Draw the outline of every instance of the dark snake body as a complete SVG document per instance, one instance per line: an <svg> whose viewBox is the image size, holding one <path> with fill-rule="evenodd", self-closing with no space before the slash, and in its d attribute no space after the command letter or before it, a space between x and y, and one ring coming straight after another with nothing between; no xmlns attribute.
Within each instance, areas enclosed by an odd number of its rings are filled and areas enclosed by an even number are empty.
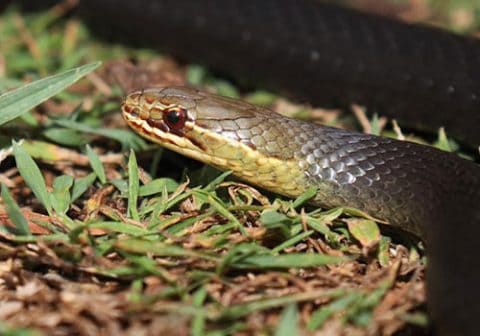
<svg viewBox="0 0 480 336"><path fill-rule="evenodd" d="M446 125L447 131L475 146L480 143L480 41L421 26L413 26L308 0L161 0L81 0L81 6L93 26L118 38L144 43L192 61L201 62L244 80L282 90L315 104L341 104L355 102L366 105L370 111L378 111L418 125L428 125L433 128ZM477 255L480 233L480 169L476 164L428 147L367 136L363 137L362 161L347 150L360 136L340 131L321 137L313 131L306 131L307 139L319 148L323 145L327 156L343 152L342 160L354 159L360 167L362 163L375 167L350 190L340 187L337 194L363 198L394 210L397 202L412 214L413 229L420 232L426 240L429 258L427 278L429 311L436 331L443 335L475 335L479 329L480 303L480 263ZM378 179L376 183L367 183L368 178ZM390 210L390 216L395 222L395 211ZM322 179L320 172L311 179Z"/></svg>

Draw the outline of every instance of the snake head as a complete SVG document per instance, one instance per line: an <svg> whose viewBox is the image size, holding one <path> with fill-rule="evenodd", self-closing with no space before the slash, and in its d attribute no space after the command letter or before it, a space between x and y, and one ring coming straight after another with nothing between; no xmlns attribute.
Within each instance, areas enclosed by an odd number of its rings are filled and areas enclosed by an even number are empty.
<svg viewBox="0 0 480 336"><path fill-rule="evenodd" d="M287 125L290 120L259 107L243 102L184 87L172 87L161 89L150 89L133 92L126 97L122 105L123 116L129 126L142 136L169 149L223 170L230 170L238 177L282 194L296 196L304 191L304 174L296 160L276 155L282 144L282 152L289 152L286 146L290 140L287 136L281 137L281 132L275 128L281 124Z"/></svg>
<svg viewBox="0 0 480 336"><path fill-rule="evenodd" d="M201 161L219 165L219 160L214 152L217 143L224 140L197 123L198 105L205 98L204 94L194 89L183 87L169 87L163 88L147 89L130 93L123 102L121 107L123 117L129 126L139 134L144 137L167 148Z"/></svg>

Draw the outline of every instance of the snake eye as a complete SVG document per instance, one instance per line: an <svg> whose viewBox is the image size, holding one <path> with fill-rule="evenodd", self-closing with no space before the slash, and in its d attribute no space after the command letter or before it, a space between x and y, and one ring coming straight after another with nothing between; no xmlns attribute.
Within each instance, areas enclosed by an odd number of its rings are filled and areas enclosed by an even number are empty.
<svg viewBox="0 0 480 336"><path fill-rule="evenodd" d="M175 130L179 130L184 127L186 119L187 113L187 112L184 108L178 107L173 107L175 108L170 108L165 110L163 113L163 117L164 121L168 126L171 129Z"/></svg>

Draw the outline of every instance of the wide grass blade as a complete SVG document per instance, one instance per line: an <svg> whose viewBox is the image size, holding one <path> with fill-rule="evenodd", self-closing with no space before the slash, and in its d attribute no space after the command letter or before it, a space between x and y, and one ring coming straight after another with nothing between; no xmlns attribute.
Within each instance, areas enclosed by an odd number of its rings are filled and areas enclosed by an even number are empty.
<svg viewBox="0 0 480 336"><path fill-rule="evenodd" d="M71 198L70 189L72 188L74 181L73 177L68 175L62 175L55 178L53 182L53 192L49 195L51 195L51 203L54 210L59 214L66 214L70 206L71 202Z"/></svg>
<svg viewBox="0 0 480 336"><path fill-rule="evenodd" d="M25 151L21 145L16 142L13 142L13 153L15 157L16 165L21 175L24 179L26 184L30 187L32 191L35 195L40 201L50 215L52 212L52 206L49 192L47 190L45 180L39 168L35 162L29 154Z"/></svg>
<svg viewBox="0 0 480 336"><path fill-rule="evenodd" d="M16 234L25 235L29 235L31 234L29 229L27 220L23 215L19 207L10 194L7 187L2 183L1 188L1 196L5 206L8 215L10 219L15 225L15 229L11 230L6 227L8 231L12 231Z"/></svg>
<svg viewBox="0 0 480 336"><path fill-rule="evenodd" d="M137 150L145 149L147 146L146 142L139 136L132 132L127 130L98 127L96 128L83 123L72 120L64 119L53 120L54 123L63 127L85 133L103 136L104 137L110 138L119 142L126 148L131 148Z"/></svg>
<svg viewBox="0 0 480 336"><path fill-rule="evenodd" d="M349 258L313 253L290 253L292 254L276 255L253 255L245 257L231 265L232 268L245 269L273 269L315 267L330 264L336 264L347 261Z"/></svg>
<svg viewBox="0 0 480 336"><path fill-rule="evenodd" d="M134 150L130 150L128 165L128 177L129 175L128 184L128 213L134 220L139 220L139 215L137 207L139 188L139 182L138 167Z"/></svg>
<svg viewBox="0 0 480 336"><path fill-rule="evenodd" d="M1 125L19 116L53 96L72 84L99 66L102 62L95 62L48 77L38 80L14 90L8 92L0 96L0 125Z"/></svg>
<svg viewBox="0 0 480 336"><path fill-rule="evenodd" d="M88 144L86 147L86 152L88 157L90 161L90 165L102 184L105 184L107 180L106 178L106 174L104 168L104 167L99 157Z"/></svg>
<svg viewBox="0 0 480 336"><path fill-rule="evenodd" d="M73 202L77 199L93 184L97 177L95 173L90 173L90 174L84 177L75 180L74 183L72 190L71 201Z"/></svg>
<svg viewBox="0 0 480 336"><path fill-rule="evenodd" d="M298 319L299 319L297 306L293 302L287 306L283 310L281 315L280 322L277 327L275 334L275 336L290 336L299 335L298 324Z"/></svg>

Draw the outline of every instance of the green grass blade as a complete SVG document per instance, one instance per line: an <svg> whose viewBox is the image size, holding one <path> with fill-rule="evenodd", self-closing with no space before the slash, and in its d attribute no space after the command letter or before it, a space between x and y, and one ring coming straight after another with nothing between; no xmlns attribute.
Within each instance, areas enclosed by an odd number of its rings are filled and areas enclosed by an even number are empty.
<svg viewBox="0 0 480 336"><path fill-rule="evenodd" d="M226 218L232 223L236 226L243 235L248 235L245 229L239 221L236 216L229 211L223 201L214 194L205 190L194 190L194 195L204 202L209 204L220 214ZM227 176L224 172L220 177Z"/></svg>
<svg viewBox="0 0 480 336"><path fill-rule="evenodd" d="M260 220L260 221L263 225L267 227L271 227L276 224L285 225L290 221L290 218L284 214L271 209L267 209L261 213Z"/></svg>
<svg viewBox="0 0 480 336"><path fill-rule="evenodd" d="M46 209L49 214L53 213L52 212L52 206L49 193L47 190L44 178L39 168L35 162L32 158L23 148L23 147L16 142L13 142L13 153L15 157L16 164L21 176L23 177L26 183L31 189L34 194L40 201Z"/></svg>
<svg viewBox="0 0 480 336"><path fill-rule="evenodd" d="M94 228L106 230L111 232L124 233L133 236L141 236L146 234L147 232L146 230L140 227L120 222L112 221L111 222L107 221L102 221L98 222L88 223L88 228Z"/></svg>
<svg viewBox="0 0 480 336"><path fill-rule="evenodd" d="M292 268L315 267L330 264L335 264L343 262L347 260L347 258L314 253L289 253L291 254L277 255L252 255L241 259L231 265L231 267L242 269L264 269L287 268Z"/></svg>
<svg viewBox="0 0 480 336"><path fill-rule="evenodd" d="M123 239L117 241L114 245L118 250L122 250L128 252L139 254L144 254L149 253L153 255L159 256L182 257L194 257L217 262L219 260L216 256L183 248L179 246L168 244L161 242L154 242L138 239Z"/></svg>
<svg viewBox="0 0 480 336"><path fill-rule="evenodd" d="M128 213L134 220L139 220L139 216L138 212L137 205L139 190L139 184L138 167L134 150L130 150L128 165L129 186L128 191Z"/></svg>
<svg viewBox="0 0 480 336"><path fill-rule="evenodd" d="M90 174L84 177L78 179L74 181L74 184L72 190L71 201L73 202L79 198L89 187L93 184L97 177L95 173L90 173Z"/></svg>
<svg viewBox="0 0 480 336"><path fill-rule="evenodd" d="M309 230L301 233L285 241L279 245L272 249L272 253L276 254L285 249L289 247L293 246L301 241L302 241L314 233L314 231L313 230Z"/></svg>
<svg viewBox="0 0 480 336"><path fill-rule="evenodd" d="M379 136L381 135L381 129L380 120L378 116L378 114L374 113L372 117L370 122L371 126L371 134Z"/></svg>
<svg viewBox="0 0 480 336"><path fill-rule="evenodd" d="M313 313L309 322L307 326L308 330L312 331L319 328L323 326L324 322L328 319L334 314L346 309L355 302L359 300L362 297L360 292L355 292L346 295L320 308Z"/></svg>
<svg viewBox="0 0 480 336"><path fill-rule="evenodd" d="M299 334L298 327L298 310L296 305L292 303L287 306L282 312L280 319L280 322L277 327L275 334L275 336L294 336Z"/></svg>
<svg viewBox="0 0 480 336"><path fill-rule="evenodd" d="M220 183L224 182L224 181L228 176L232 174L232 171L226 171L218 176L209 183L204 189L206 191L211 191L215 190Z"/></svg>
<svg viewBox="0 0 480 336"><path fill-rule="evenodd" d="M381 238L380 230L376 222L366 219L347 219L347 223L349 230L354 238L360 242L363 247L370 248L377 245Z"/></svg>
<svg viewBox="0 0 480 336"><path fill-rule="evenodd" d="M139 195L144 197L146 196L150 196L158 193L162 193L165 187L168 193L169 192L173 192L178 188L179 184L174 180L170 178L159 178L154 180L153 180L146 184L140 187L139 191Z"/></svg>
<svg viewBox="0 0 480 336"><path fill-rule="evenodd" d="M95 62L51 76L38 80L12 91L10 91L0 96L0 125L1 125L19 116L53 96L72 84L99 66L102 62Z"/></svg>
<svg viewBox="0 0 480 336"><path fill-rule="evenodd" d="M119 142L126 148L131 148L135 150L145 149L147 146L146 142L139 136L135 133L131 131L119 129L103 128L95 128L83 123L71 120L65 119L58 119L53 121L54 123L63 127L85 133L99 135L105 137L110 138Z"/></svg>
<svg viewBox="0 0 480 336"><path fill-rule="evenodd" d="M241 304L234 305L226 308L220 315L224 318L237 319L252 313L263 310L287 305L292 303L296 303L304 301L313 300L320 298L324 299L329 298L334 298L346 295L346 290L341 288L334 289L321 289L277 297L257 300Z"/></svg>
<svg viewBox="0 0 480 336"><path fill-rule="evenodd" d="M27 221L23 215L19 207L10 194L7 187L2 183L1 188L1 196L4 203L8 215L11 221L15 224L15 228L13 231L13 233L21 235L31 235L28 225ZM8 231L12 231L9 227L4 226Z"/></svg>
<svg viewBox="0 0 480 336"><path fill-rule="evenodd" d="M453 150L449 140L447 137L446 133L444 128L443 127L439 129L438 133L438 137L436 143L433 145L439 149L449 152L452 152Z"/></svg>
<svg viewBox="0 0 480 336"><path fill-rule="evenodd" d="M90 165L102 184L106 184L106 176L105 172L104 167L99 157L88 144L86 147L86 152L88 157L90 161Z"/></svg>
<svg viewBox="0 0 480 336"><path fill-rule="evenodd" d="M53 182L53 192L49 195L51 195L51 202L54 209L57 213L61 214L65 214L68 210L71 203L71 199L70 190L73 184L73 177L66 175L62 175L55 178Z"/></svg>
<svg viewBox="0 0 480 336"><path fill-rule="evenodd" d="M76 131L71 129L67 129L63 128L54 127L43 131L43 135L50 140L58 144L69 146L82 146L89 142L88 137L84 134L82 134ZM29 114L24 114L27 115Z"/></svg>
<svg viewBox="0 0 480 336"><path fill-rule="evenodd" d="M193 304L197 311L192 321L191 334L193 336L200 336L205 335L204 331L205 327L205 320L206 314L203 305L207 297L207 291L204 286L196 291L193 296Z"/></svg>
<svg viewBox="0 0 480 336"><path fill-rule="evenodd" d="M303 193L298 197L295 199L292 205L293 208L297 208L299 207L311 199L316 195L318 187L310 187Z"/></svg>

